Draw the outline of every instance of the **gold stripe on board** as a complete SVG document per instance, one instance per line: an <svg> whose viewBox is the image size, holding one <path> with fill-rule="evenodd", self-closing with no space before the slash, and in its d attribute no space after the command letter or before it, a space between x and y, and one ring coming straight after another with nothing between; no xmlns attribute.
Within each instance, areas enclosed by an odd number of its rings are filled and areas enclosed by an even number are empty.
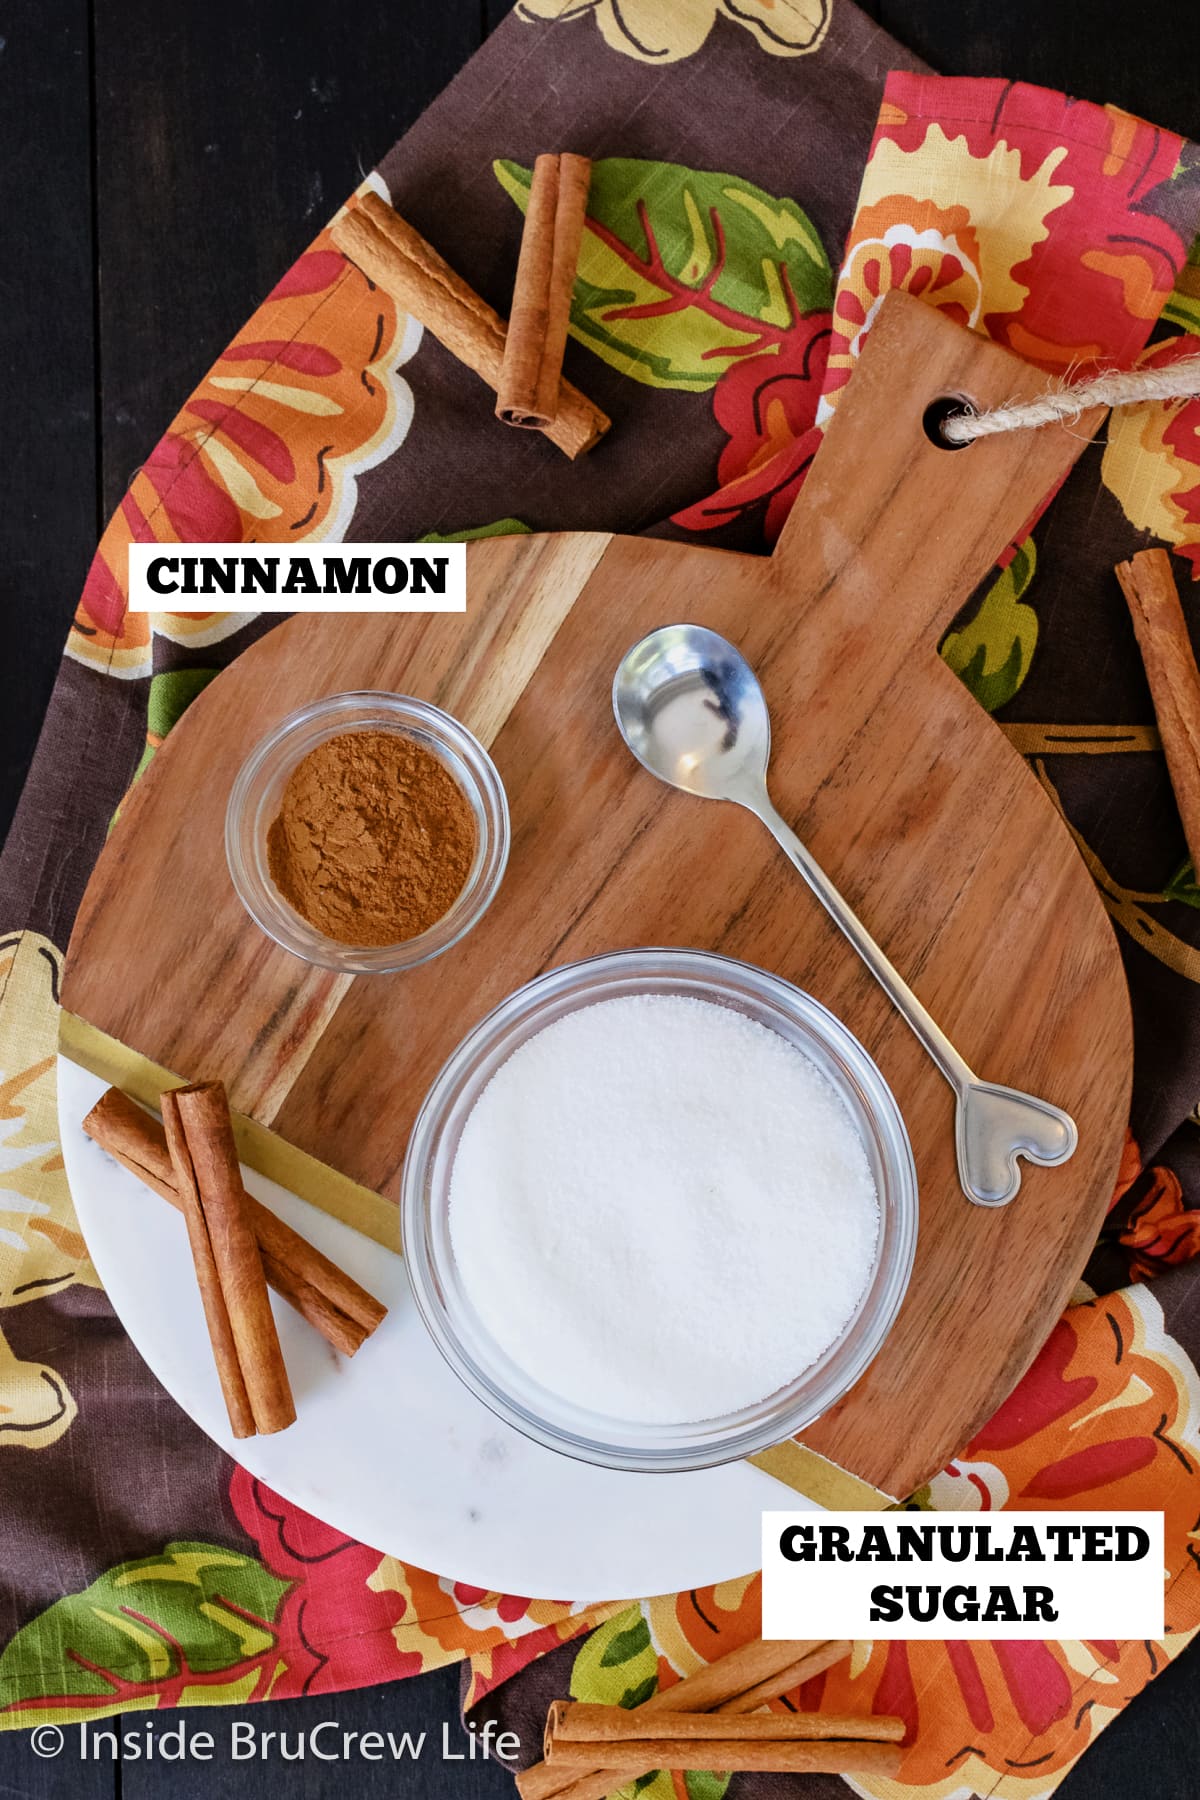
<svg viewBox="0 0 1200 1800"><path fill-rule="evenodd" d="M896 1499L793 1439L747 1458L754 1466L826 1509L832 1511L883 1510L896 1505Z"/></svg>
<svg viewBox="0 0 1200 1800"><path fill-rule="evenodd" d="M399 1214L397 1206L328 1167L244 1114L233 1112L233 1124L239 1155L246 1165L388 1249L399 1252ZM64 1008L60 1014L59 1049L73 1062L155 1111L164 1088L182 1085L180 1078ZM758 1469L829 1510L875 1510L895 1505L895 1499L793 1439L748 1458Z"/></svg>
<svg viewBox="0 0 1200 1800"><path fill-rule="evenodd" d="M247 1166L393 1252L400 1251L399 1208L394 1204L320 1162L246 1115L235 1111L232 1116L239 1157ZM60 1012L59 1049L69 1060L155 1111L162 1091L183 1084L182 1079L65 1009Z"/></svg>
<svg viewBox="0 0 1200 1800"><path fill-rule="evenodd" d="M488 610L496 624L494 632L480 627L471 643L464 646L437 683L436 703L461 721L490 750L611 543L611 533L572 533L544 539L536 552L526 552L509 572L489 587ZM469 554L487 554L482 543L469 546ZM515 609L510 600L515 587L520 592L521 605Z"/></svg>

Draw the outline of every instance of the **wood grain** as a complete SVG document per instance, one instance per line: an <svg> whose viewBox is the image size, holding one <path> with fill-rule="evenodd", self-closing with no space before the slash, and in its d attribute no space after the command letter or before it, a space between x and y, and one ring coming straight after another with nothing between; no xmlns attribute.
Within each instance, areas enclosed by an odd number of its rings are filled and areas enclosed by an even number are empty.
<svg viewBox="0 0 1200 1800"><path fill-rule="evenodd" d="M412 1117L443 1059L488 1008L542 969L606 949L654 942L716 949L780 972L843 1016L879 1062L910 1127L921 1184L922 1223L913 1283L891 1338L865 1378L803 1441L867 1481L900 1495L926 1480L990 1413L1027 1366L1077 1278L1113 1187L1127 1113L1132 1051L1127 996L1112 927L1060 820L1030 772L936 654L938 637L976 583L1081 450L1086 433L1039 432L946 452L925 439L920 419L931 399L962 392L982 406L1036 392L1044 378L922 304L898 294L887 301L773 559L639 539L518 538L470 544L466 617L303 617L273 632L205 691L139 783L94 873L68 954L63 1003L96 1026L190 1079L222 1078L243 1112L267 1100L275 1132L394 1200ZM508 791L514 829L509 875L487 918L454 952L403 976L357 978L342 991L264 939L240 911L220 847L226 796L243 757L284 712L321 694L374 685L446 704L489 743ZM696 618L737 640L761 675L774 722L773 797L978 1073L1040 1093L1075 1114L1081 1147L1064 1170L1028 1170L1015 1205L994 1211L968 1206L956 1185L950 1091L759 825L746 814L669 792L637 768L616 737L608 696L613 668L630 641L673 618Z"/></svg>

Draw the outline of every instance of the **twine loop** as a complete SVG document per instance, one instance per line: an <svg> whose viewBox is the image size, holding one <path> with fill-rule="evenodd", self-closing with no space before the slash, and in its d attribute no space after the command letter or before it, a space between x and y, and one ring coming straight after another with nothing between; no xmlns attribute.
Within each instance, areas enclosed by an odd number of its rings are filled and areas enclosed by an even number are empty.
<svg viewBox="0 0 1200 1800"><path fill-rule="evenodd" d="M1045 394L1031 401L977 412L967 404L942 419L939 429L943 441L953 447L962 447L986 436L1076 421L1084 412L1096 406L1125 407L1152 401L1200 398L1200 352L1163 367L1103 373L1087 381L1048 389Z"/></svg>

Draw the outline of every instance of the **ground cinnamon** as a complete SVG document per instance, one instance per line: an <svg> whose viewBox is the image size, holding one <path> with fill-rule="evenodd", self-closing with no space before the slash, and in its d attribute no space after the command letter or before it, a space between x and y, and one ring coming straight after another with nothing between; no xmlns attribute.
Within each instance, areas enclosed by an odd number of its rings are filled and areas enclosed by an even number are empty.
<svg viewBox="0 0 1200 1800"><path fill-rule="evenodd" d="M285 785L278 815L267 833L270 876L287 902L324 936L349 945L372 947L401 943L426 931L449 910L465 885L474 858L477 832L472 805L444 762L415 739L385 730L342 733L318 745L299 762Z"/></svg>

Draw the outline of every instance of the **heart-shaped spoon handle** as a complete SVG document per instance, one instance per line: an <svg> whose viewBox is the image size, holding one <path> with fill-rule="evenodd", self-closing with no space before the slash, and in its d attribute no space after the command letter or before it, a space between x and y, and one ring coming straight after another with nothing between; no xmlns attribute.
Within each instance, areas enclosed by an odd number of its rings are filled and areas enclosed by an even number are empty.
<svg viewBox="0 0 1200 1800"><path fill-rule="evenodd" d="M1078 1142L1074 1121L1066 1112L1036 1097L1008 1087L973 1080L957 1093L956 1148L960 1181L967 1195L979 1205L1000 1206L1012 1199L1020 1188L1019 1156L1045 1167L1068 1161Z"/></svg>
<svg viewBox="0 0 1200 1800"><path fill-rule="evenodd" d="M956 1148L959 1178L964 1194L977 1205L1000 1206L1014 1198L1021 1182L1018 1157L1046 1167L1067 1161L1077 1146L1077 1130L1069 1114L1045 1101L1010 1088L979 1080L801 841L776 811L756 780L730 786L729 795L761 819L897 1008L954 1090L956 1097Z"/></svg>

